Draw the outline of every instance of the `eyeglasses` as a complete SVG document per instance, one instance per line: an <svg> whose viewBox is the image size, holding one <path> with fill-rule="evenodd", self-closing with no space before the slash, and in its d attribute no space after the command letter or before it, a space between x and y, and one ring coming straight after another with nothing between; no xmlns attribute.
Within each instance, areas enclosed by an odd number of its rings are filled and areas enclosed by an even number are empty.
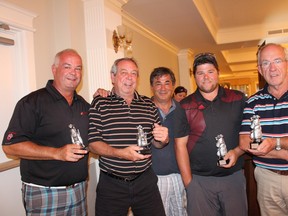
<svg viewBox="0 0 288 216"><path fill-rule="evenodd" d="M260 66L264 69L266 69L270 67L273 62L275 66L278 66L287 60L279 58L277 59L276 59L271 62L267 60L262 61L262 63L258 66Z"/></svg>
<svg viewBox="0 0 288 216"><path fill-rule="evenodd" d="M195 61L198 59L203 57L208 58L214 58L212 59L216 60L216 57L214 53L206 52L205 53L201 53L197 54L194 58L194 62Z"/></svg>

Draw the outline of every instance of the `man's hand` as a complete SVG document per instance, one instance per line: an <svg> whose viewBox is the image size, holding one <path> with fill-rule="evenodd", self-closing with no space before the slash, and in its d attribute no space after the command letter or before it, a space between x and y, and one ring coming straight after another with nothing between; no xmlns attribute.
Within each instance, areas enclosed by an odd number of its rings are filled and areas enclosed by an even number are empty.
<svg viewBox="0 0 288 216"><path fill-rule="evenodd" d="M235 165L239 157L245 153L245 151L243 151L238 145L237 147L228 151L224 158L224 160L228 160L229 158L229 163L225 165L223 165L220 167L226 168L230 168Z"/></svg>
<svg viewBox="0 0 288 216"><path fill-rule="evenodd" d="M65 161L76 162L78 161L85 156L88 152L87 150L83 150L83 149L80 145L74 144L68 144L60 148L55 149L55 159L58 160Z"/></svg>
<svg viewBox="0 0 288 216"><path fill-rule="evenodd" d="M251 149L247 149L248 152L254 155L259 156L263 156L267 155L267 154L275 149L276 143L276 138L266 138L266 140L265 138L257 148L256 150Z"/></svg>
<svg viewBox="0 0 288 216"><path fill-rule="evenodd" d="M139 151L143 149L143 148L136 145L132 145L122 149L119 149L119 156L120 158L132 161L136 161L145 159L151 157L151 155L145 155L138 153Z"/></svg>
<svg viewBox="0 0 288 216"><path fill-rule="evenodd" d="M154 123L154 127L152 133L154 137L154 140L162 143L158 145L159 144L154 143L155 147L160 148L162 148L164 143L164 145L168 144L169 140L168 128L166 127L164 127L156 123Z"/></svg>
<svg viewBox="0 0 288 216"><path fill-rule="evenodd" d="M93 94L93 98L94 98L99 95L103 97L107 97L110 93L110 92L111 91L107 90L101 88L98 88L96 92Z"/></svg>
<svg viewBox="0 0 288 216"><path fill-rule="evenodd" d="M229 168L235 165L237 161L238 158L234 150L234 149L230 150L229 150L223 159L227 161L228 159L229 161L229 163L225 165L221 165L221 167L225 168Z"/></svg>

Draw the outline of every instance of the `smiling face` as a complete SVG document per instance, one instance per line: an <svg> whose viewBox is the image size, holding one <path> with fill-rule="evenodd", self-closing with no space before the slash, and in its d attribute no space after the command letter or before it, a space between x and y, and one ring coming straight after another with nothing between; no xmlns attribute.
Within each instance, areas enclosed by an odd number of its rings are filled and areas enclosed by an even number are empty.
<svg viewBox="0 0 288 216"><path fill-rule="evenodd" d="M80 56L75 52L71 51L66 51L68 52L64 52L57 58L56 58L55 62L52 66L52 72L54 76L54 79L53 84L61 93L68 92L74 92L79 84L81 80L82 76L82 60Z"/></svg>
<svg viewBox="0 0 288 216"><path fill-rule="evenodd" d="M285 86L287 89L288 83L287 85L288 80L287 69L287 63L285 53L282 47L275 45L269 45L266 47L261 51L261 55L259 59L259 64L258 69L260 73L264 78L269 85L269 86L277 88L281 86Z"/></svg>
<svg viewBox="0 0 288 216"><path fill-rule="evenodd" d="M197 66L195 74L195 80L198 87L201 93L206 94L216 93L217 95L218 89L219 73L213 64L207 63L205 63Z"/></svg>
<svg viewBox="0 0 288 216"><path fill-rule="evenodd" d="M111 73L111 77L112 83L114 86L115 93L125 99L130 99L134 97L134 93L136 89L138 76L139 73L137 65L132 61L127 60L123 60L117 63L117 70L116 74Z"/></svg>
<svg viewBox="0 0 288 216"><path fill-rule="evenodd" d="M169 74L163 74L165 75L155 77L153 81L152 88L154 99L155 100L160 103L167 102L171 101L174 89L174 86L172 82L171 77Z"/></svg>

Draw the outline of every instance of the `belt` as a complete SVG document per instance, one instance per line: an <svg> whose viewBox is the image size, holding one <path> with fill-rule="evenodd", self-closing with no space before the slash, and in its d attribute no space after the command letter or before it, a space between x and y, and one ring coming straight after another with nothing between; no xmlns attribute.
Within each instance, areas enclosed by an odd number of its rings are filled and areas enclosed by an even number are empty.
<svg viewBox="0 0 288 216"><path fill-rule="evenodd" d="M280 170L268 169L268 170L278 174L281 175L287 176L288 174L288 170Z"/></svg>
<svg viewBox="0 0 288 216"><path fill-rule="evenodd" d="M24 182L22 183L29 186L36 187L50 189L67 189L74 188L81 183L77 183L67 186L44 186L31 183L28 183Z"/></svg>
<svg viewBox="0 0 288 216"><path fill-rule="evenodd" d="M136 175L125 177L118 176L107 172L101 171L102 173L112 178L126 182L131 182L135 180L142 175L145 171Z"/></svg>

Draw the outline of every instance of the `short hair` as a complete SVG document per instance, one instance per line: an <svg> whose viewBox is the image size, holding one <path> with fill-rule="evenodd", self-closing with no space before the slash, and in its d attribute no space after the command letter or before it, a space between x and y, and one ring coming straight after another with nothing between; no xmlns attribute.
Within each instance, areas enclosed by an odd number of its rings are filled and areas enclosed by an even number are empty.
<svg viewBox="0 0 288 216"><path fill-rule="evenodd" d="M215 67L217 71L219 71L219 67L217 62L215 54L207 52L205 53L200 53L196 55L195 54L193 65L193 74L195 75L197 68L197 66L208 63L214 65L214 67Z"/></svg>
<svg viewBox="0 0 288 216"><path fill-rule="evenodd" d="M187 89L186 88L182 86L179 86L175 88L174 93L175 94L181 93L184 92L187 94Z"/></svg>
<svg viewBox="0 0 288 216"><path fill-rule="evenodd" d="M123 58L122 58L115 60L111 68L110 73L111 73L115 75L116 75L118 68L118 66L119 62L124 61L129 61L135 64L135 65L138 69L138 65L135 59L126 57L125 57ZM139 77L139 74L138 75Z"/></svg>
<svg viewBox="0 0 288 216"><path fill-rule="evenodd" d="M65 49L57 53L55 56L53 65L56 67L58 67L61 55L63 55L65 53L73 53L79 56L81 60L82 60L82 59L78 52L74 49L68 48L69 49Z"/></svg>
<svg viewBox="0 0 288 216"><path fill-rule="evenodd" d="M152 87L153 83L153 82L156 77L160 77L164 75L170 75L172 83L172 85L175 85L176 81L175 75L174 74L172 70L166 67L156 67L158 68L154 68L150 75L150 84Z"/></svg>
<svg viewBox="0 0 288 216"><path fill-rule="evenodd" d="M260 65L261 65L260 59L262 52L266 47L271 46L276 46L283 49L283 51L285 55L285 60L288 60L288 50L286 48L279 44L273 43L270 43L266 44L262 46L260 46L257 52L257 64Z"/></svg>

